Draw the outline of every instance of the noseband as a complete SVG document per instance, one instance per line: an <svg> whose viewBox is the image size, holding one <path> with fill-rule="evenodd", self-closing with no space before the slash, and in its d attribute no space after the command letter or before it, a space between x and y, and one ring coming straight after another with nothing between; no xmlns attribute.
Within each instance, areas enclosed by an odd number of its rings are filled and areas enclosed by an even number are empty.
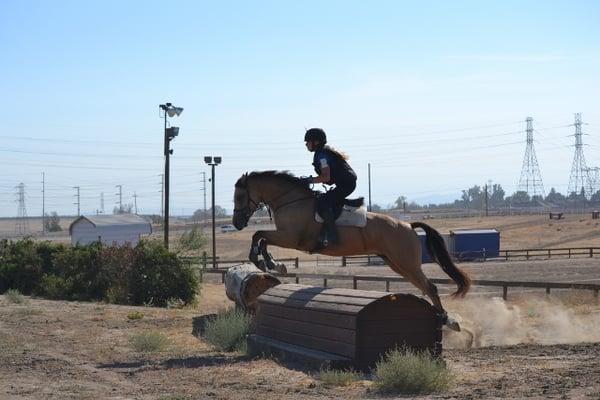
<svg viewBox="0 0 600 400"><path fill-rule="evenodd" d="M235 186L238 188L245 189L248 201L244 207L240 209L234 208L234 215L237 213L243 215L248 220L256 210L260 208L261 204L254 201L250 196L249 190L246 184L242 185L240 184ZM251 205L253 208L252 210Z"/></svg>

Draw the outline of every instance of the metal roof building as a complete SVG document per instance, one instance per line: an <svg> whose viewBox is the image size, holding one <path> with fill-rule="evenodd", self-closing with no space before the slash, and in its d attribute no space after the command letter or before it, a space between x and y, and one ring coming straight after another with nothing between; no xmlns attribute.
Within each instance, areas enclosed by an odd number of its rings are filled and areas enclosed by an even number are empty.
<svg viewBox="0 0 600 400"><path fill-rule="evenodd" d="M138 215L132 214L117 214L115 215L93 215L81 216L71 223L69 230L72 244L88 244L95 241L101 241L101 243L108 245L116 244L121 245L128 243L134 246L139 242L141 235L152 233L151 223Z"/></svg>

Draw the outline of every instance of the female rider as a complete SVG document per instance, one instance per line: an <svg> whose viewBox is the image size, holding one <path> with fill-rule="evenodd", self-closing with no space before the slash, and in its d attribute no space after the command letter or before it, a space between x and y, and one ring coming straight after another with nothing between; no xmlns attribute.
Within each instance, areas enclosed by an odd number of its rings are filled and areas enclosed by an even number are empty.
<svg viewBox="0 0 600 400"><path fill-rule="evenodd" d="M316 183L323 183L329 185L335 185L335 187L317 198L317 211L324 221L324 230L320 242L321 246L326 247L331 244L337 243L338 239L335 227L334 210L337 207L342 205L346 197L353 192L356 186L357 175L347 162L348 156L327 145L327 139L325 131L320 128L311 128L306 131L304 140L308 151L314 152L313 165L317 176L313 177L311 176L300 179L307 184Z"/></svg>

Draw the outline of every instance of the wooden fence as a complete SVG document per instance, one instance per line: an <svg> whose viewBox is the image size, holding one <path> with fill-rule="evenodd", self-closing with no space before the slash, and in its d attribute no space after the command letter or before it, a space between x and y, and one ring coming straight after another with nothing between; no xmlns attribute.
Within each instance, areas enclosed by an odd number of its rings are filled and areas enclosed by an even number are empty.
<svg viewBox="0 0 600 400"><path fill-rule="evenodd" d="M472 280L472 284L476 286L502 287L503 291L503 299L507 301L508 291L508 287L534 288L545 289L547 294L550 294L551 289L561 289L592 290L594 293L594 297L598 297L600 289L600 284L560 282L513 281L477 280ZM353 289L358 289L358 281L371 282L385 282L386 293L390 291L390 282L407 282L404 278L396 276L351 275L319 274L301 274L293 274L277 275L277 277L286 278L293 278L297 284L302 279L322 280L324 287L328 287L331 280L353 281ZM221 280L224 282L227 269L206 269L201 272L208 273L221 274ZM449 279L433 278L429 280L434 283L454 285L455 283Z"/></svg>

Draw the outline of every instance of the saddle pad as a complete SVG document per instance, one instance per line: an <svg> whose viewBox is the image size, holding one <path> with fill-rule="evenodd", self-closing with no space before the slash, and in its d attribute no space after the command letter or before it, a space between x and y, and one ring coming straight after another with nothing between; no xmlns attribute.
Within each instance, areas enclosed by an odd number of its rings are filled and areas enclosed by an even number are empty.
<svg viewBox="0 0 600 400"><path fill-rule="evenodd" d="M357 207L350 207L345 205L340 215L336 221L336 225L342 226L346 226L365 227L367 222L367 210L365 206ZM315 221L319 223L323 223L324 221L318 213L319 212L315 212Z"/></svg>

